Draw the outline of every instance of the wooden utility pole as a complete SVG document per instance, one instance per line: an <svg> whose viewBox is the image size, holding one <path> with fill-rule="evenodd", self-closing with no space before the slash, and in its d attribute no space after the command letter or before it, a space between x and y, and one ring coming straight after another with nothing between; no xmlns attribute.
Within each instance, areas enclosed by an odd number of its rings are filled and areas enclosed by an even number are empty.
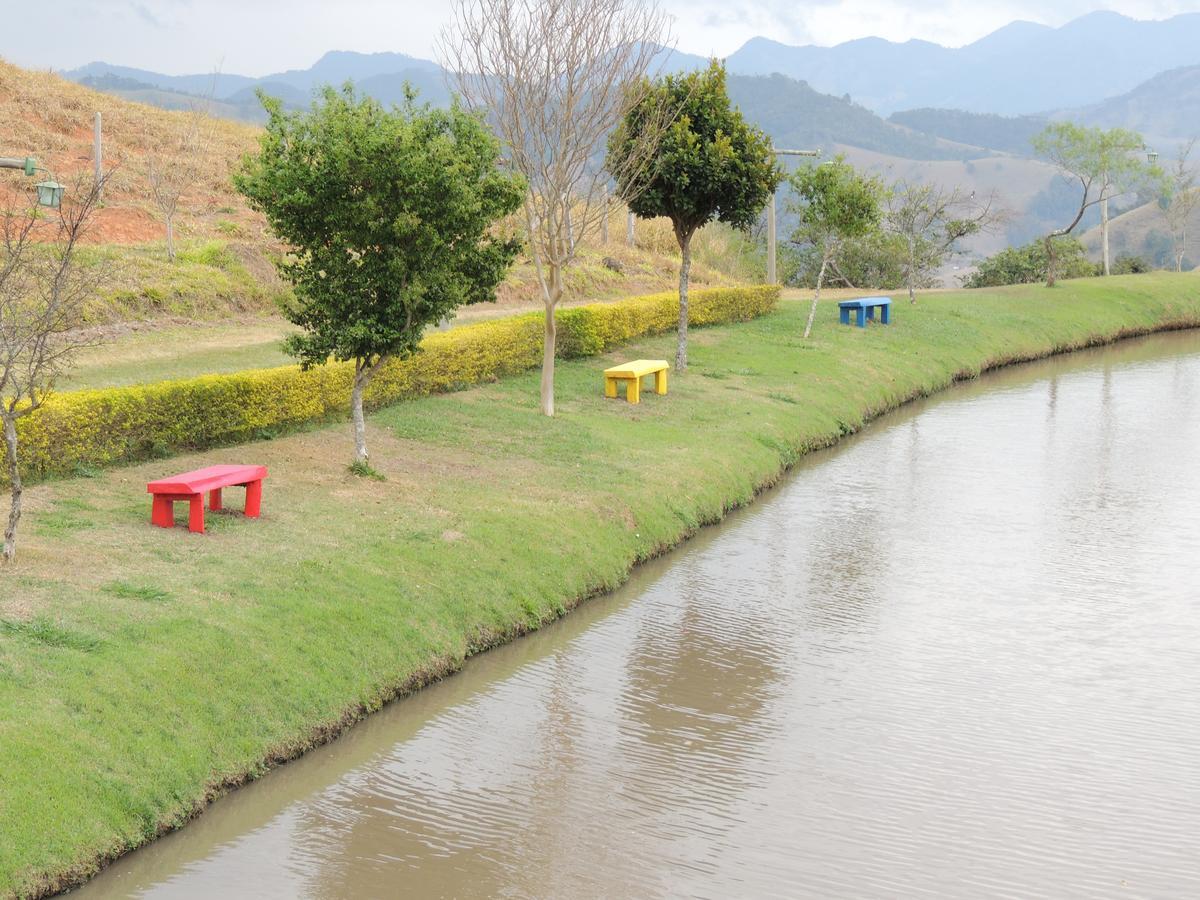
<svg viewBox="0 0 1200 900"><path fill-rule="evenodd" d="M607 247L609 240L610 196L608 186L605 184L603 195L603 208L601 220L601 241L603 246Z"/></svg>
<svg viewBox="0 0 1200 900"><path fill-rule="evenodd" d="M775 192L772 192L767 211L767 238L768 248L767 271L767 280L769 284L777 284L776 245L777 241L776 206L776 199ZM821 150L773 149L773 153L778 156L820 157Z"/></svg>
<svg viewBox="0 0 1200 900"><path fill-rule="evenodd" d="M635 246L635 216L631 210L627 215L626 239L628 246L632 247Z"/></svg>

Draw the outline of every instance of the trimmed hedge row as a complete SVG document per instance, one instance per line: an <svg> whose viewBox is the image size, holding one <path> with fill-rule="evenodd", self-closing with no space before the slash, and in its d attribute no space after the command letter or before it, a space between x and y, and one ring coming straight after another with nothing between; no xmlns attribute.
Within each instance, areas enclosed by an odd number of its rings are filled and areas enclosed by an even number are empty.
<svg viewBox="0 0 1200 900"><path fill-rule="evenodd" d="M353 367L346 363L333 363L306 371L290 366L117 388L56 394L36 413L18 421L23 471L30 478L72 474L81 468L107 466L244 441L348 414ZM376 374L365 398L372 409L408 398L448 391L522 372L540 365L544 320L539 312L460 327L428 336L416 356L391 361ZM666 293L566 309L558 312L557 348L560 358L593 356L639 336L665 332L677 327L677 295ZM779 297L778 287L758 286L694 291L689 300L689 325L700 326L748 320L770 311Z"/></svg>

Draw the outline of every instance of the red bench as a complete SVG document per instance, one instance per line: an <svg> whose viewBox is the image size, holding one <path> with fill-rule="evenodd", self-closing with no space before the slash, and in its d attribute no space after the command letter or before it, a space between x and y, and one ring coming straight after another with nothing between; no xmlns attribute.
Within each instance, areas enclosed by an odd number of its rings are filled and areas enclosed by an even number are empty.
<svg viewBox="0 0 1200 900"><path fill-rule="evenodd" d="M217 465L148 483L148 492L153 495L152 522L156 526L168 528L174 527L174 503L180 501L190 502L189 530L196 533L205 533L203 495L209 493L209 509L222 510L222 488L243 485L246 489L245 516L252 518L260 517L262 482L268 475L265 466Z"/></svg>

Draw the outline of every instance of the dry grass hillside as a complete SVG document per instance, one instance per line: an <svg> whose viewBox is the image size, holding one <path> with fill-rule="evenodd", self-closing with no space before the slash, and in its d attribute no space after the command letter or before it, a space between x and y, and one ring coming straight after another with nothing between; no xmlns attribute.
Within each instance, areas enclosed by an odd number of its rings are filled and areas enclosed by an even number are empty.
<svg viewBox="0 0 1200 900"><path fill-rule="evenodd" d="M189 115L133 103L77 85L51 73L23 69L0 60L0 156L33 156L62 182L92 171L93 114L100 111L103 121L105 170L113 170L106 186L106 201L91 235L94 241L123 244L156 241L162 237L163 226L148 193L148 155L178 142L188 126ZM256 128L219 119L205 119L204 126L209 152L197 160L198 180L182 200L177 230L183 238L214 238L228 233L231 222L246 232L258 231L259 222L232 189L229 179L230 166L244 153L256 147ZM20 173L6 173L6 179L20 179Z"/></svg>
<svg viewBox="0 0 1200 900"><path fill-rule="evenodd" d="M149 157L177 144L191 123L189 113L167 111L92 90L50 73L23 69L0 60L0 156L33 156L63 182L91 172L94 112L102 113L105 168L113 171L83 262L106 268L108 286L89 309L90 322L100 325L134 321L175 323L271 314L282 291L270 260L283 250L273 242L262 219L233 191L229 173L242 155L257 148L258 127L214 118L202 120L208 152L198 164L199 177L182 197L174 228L182 249L176 263L167 263L164 250L164 221L150 197ZM624 212L615 209L610 220L611 242L601 246L598 234L588 235L568 282L568 303L611 298L670 288L677 278L678 251L667 222L638 222L635 246L626 246ZM760 278L762 262L743 237L720 227L707 229L696 242L693 280L698 284L721 284ZM531 263L520 261L498 293L500 308L520 308L538 304L538 287ZM0 187L28 190L30 186L22 172L0 170Z"/></svg>
<svg viewBox="0 0 1200 900"><path fill-rule="evenodd" d="M1012 156L1001 155L971 160L948 160L926 161L904 159L846 146L837 146L837 152L845 154L848 162L878 174L888 182L903 180L928 182L959 187L968 192L974 191L981 197L995 191L1001 206L1010 211L1027 210L1035 196L1049 185L1057 170L1041 161ZM1009 244L1004 231L1000 229L991 233L979 235L965 244L971 252L985 256L1003 249Z"/></svg>
<svg viewBox="0 0 1200 900"><path fill-rule="evenodd" d="M1169 255L1171 245L1169 228L1162 212L1156 203L1149 203L1115 216L1110 222L1110 251L1114 257L1124 255L1141 256L1153 265L1167 265L1174 269L1174 260ZM1193 212L1188 226L1184 267L1190 268L1200 264L1200 207ZM1091 257L1098 260L1100 256L1100 233L1098 225L1082 234L1081 238ZM1168 253L1169 261L1162 256Z"/></svg>

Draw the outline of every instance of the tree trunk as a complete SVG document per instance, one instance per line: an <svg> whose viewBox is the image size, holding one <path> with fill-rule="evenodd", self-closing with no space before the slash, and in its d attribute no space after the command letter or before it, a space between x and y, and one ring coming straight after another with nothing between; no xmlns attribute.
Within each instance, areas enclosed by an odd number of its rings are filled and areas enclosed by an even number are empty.
<svg viewBox="0 0 1200 900"><path fill-rule="evenodd" d="M15 545L16 533L22 510L22 498L23 488L18 463L18 440L15 425L15 419L8 415L4 416L4 432L11 498L10 511L4 536L3 557L4 561L11 561L15 554Z"/></svg>
<svg viewBox="0 0 1200 900"><path fill-rule="evenodd" d="M166 244L168 260L174 262L176 258L176 253L174 240L173 221L173 215L166 216Z"/></svg>
<svg viewBox="0 0 1200 900"><path fill-rule="evenodd" d="M1102 187L1100 207L1101 219L1101 243L1103 266L1103 272L1105 276L1111 275L1109 238L1108 184L1106 178Z"/></svg>
<svg viewBox="0 0 1200 900"><path fill-rule="evenodd" d="M544 415L552 417L555 413L554 400L554 386L556 339L556 301L545 303L545 322L543 356L540 391L540 399L541 411Z"/></svg>
<svg viewBox="0 0 1200 900"><path fill-rule="evenodd" d="M916 265L915 256L915 242L911 234L908 239L909 261L907 276L907 284L910 304L915 304L915 269Z"/></svg>
<svg viewBox="0 0 1200 900"><path fill-rule="evenodd" d="M816 313L824 278L829 261L829 253L823 254L822 264L818 274L817 282L813 300L811 304L803 337L806 339L810 336Z"/></svg>
<svg viewBox="0 0 1200 900"><path fill-rule="evenodd" d="M365 420L363 399L365 390L377 366L382 362L382 358L373 365L364 360L355 360L355 373L352 390L352 417L355 441L355 464L362 465L369 465L369 455L366 440Z"/></svg>
<svg viewBox="0 0 1200 900"><path fill-rule="evenodd" d="M1045 238L1045 245L1047 253L1047 287L1052 288L1056 285L1056 262L1055 249L1052 235Z"/></svg>
<svg viewBox="0 0 1200 900"><path fill-rule="evenodd" d="M690 248L691 234L680 237L681 261L679 280L679 313L677 333L676 368L677 372L684 372L687 366L688 306L688 293L691 261Z"/></svg>
<svg viewBox="0 0 1200 900"><path fill-rule="evenodd" d="M1182 272L1182 263L1184 256L1184 252L1176 252L1176 272Z"/></svg>

